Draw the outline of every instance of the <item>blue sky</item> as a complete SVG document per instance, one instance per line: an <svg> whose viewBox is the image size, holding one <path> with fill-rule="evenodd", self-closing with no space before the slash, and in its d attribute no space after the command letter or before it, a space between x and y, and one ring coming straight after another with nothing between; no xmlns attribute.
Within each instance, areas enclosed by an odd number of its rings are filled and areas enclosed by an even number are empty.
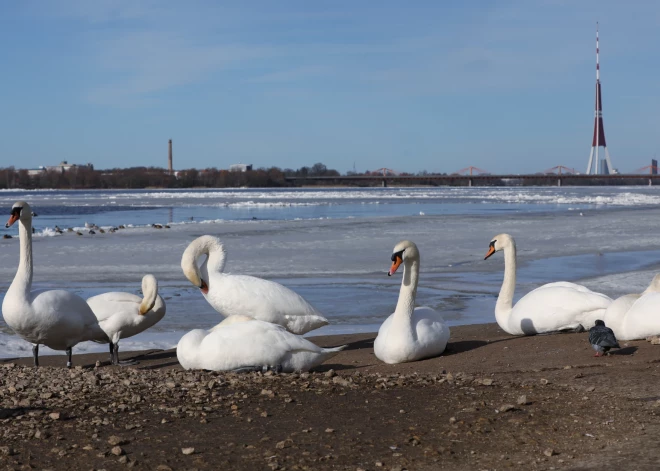
<svg viewBox="0 0 660 471"><path fill-rule="evenodd" d="M98 168L166 165L167 139L173 139L175 168L227 167L234 162L294 168L319 162L342 171L386 167L401 171L456 171L471 164L495 173L533 173L559 164L585 171L593 127L595 67L595 22L600 20L601 62L605 131L614 166L626 172L648 165L656 152L660 158L659 130L660 3L580 0L443 2L439 1L244 1L28 0L0 4L0 166L32 167L60 162L92 163Z"/></svg>

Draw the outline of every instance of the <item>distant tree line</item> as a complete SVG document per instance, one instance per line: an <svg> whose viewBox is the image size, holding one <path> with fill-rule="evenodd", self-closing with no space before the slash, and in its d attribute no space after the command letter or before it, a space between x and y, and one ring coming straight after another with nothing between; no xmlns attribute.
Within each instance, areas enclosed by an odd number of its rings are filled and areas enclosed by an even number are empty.
<svg viewBox="0 0 660 471"><path fill-rule="evenodd" d="M10 167L0 169L0 189L18 188L23 189L136 189L153 187L162 188L182 188L203 187L226 188L249 187L281 187L293 185L285 180L285 176L340 176L339 172L333 169L328 169L323 163L317 163L309 167L305 166L295 170L275 167L254 169L243 172L222 170L216 168L179 170L175 175L170 175L166 169L154 167L137 167L100 170L82 166L65 171L55 170L44 170L32 175L27 170Z"/></svg>
<svg viewBox="0 0 660 471"><path fill-rule="evenodd" d="M192 188L196 187L227 188L289 187L297 185L335 185L339 183L358 187L379 186L383 183L377 177L380 173L367 171L363 173L347 172L345 175L355 177L350 181L339 182L331 179L323 181L306 180L293 183L284 177L340 177L338 170L328 169L323 163L316 163L310 167L304 166L296 170L275 167L261 168L245 171L231 171L217 168L181 170L170 176L166 169L154 167L136 167L99 170L86 166L80 166L66 171L54 170L44 170L32 175L25 169L16 170L14 167L0 168L0 189L130 189L153 188ZM405 182L397 182L396 185L420 185L437 186L441 185L460 186L468 184L466 178L455 174L430 173L424 170L416 173L402 173L398 175L419 177ZM556 180L548 179L546 175L540 175L536 178L518 179L514 178L502 179L493 174L488 180L479 181L479 186L541 186L551 184L556 184ZM560 176L564 185L640 185L640 176L613 180L601 179L580 180L567 174ZM448 177L443 182L433 178L440 175ZM363 180L360 176L370 177Z"/></svg>

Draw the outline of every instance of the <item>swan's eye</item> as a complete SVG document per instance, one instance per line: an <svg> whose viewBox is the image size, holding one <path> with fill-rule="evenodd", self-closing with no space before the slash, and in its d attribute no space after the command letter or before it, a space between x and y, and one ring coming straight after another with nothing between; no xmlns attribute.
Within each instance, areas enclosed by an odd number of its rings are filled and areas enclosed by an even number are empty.
<svg viewBox="0 0 660 471"><path fill-rule="evenodd" d="M13 216L20 216L20 215L22 208L20 207L13 207L10 214Z"/></svg>
<svg viewBox="0 0 660 471"><path fill-rule="evenodd" d="M398 258L402 259L403 257L403 252L404 252L403 250L392 254L391 258L392 259L390 260L394 262Z"/></svg>
<svg viewBox="0 0 660 471"><path fill-rule="evenodd" d="M495 248L494 245L495 247L496 240L492 240L489 245L490 247Z"/></svg>

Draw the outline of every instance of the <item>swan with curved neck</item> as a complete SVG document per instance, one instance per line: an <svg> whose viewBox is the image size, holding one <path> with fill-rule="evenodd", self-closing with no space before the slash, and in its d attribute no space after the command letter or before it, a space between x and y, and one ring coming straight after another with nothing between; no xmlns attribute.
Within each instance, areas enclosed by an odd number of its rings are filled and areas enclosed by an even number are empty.
<svg viewBox="0 0 660 471"><path fill-rule="evenodd" d="M281 325L294 334L302 334L328 324L327 319L301 296L289 289L277 283L252 276L227 274L223 272L226 261L226 253L223 245L217 237L206 235L194 240L184 251L181 261L181 266L185 276L194 286L198 287L211 306L223 316L243 315L267 322ZM207 255L201 266L198 265L198 259L203 255Z"/></svg>
<svg viewBox="0 0 660 471"><path fill-rule="evenodd" d="M623 341L630 340L644 339L647 337L660 335L660 274L654 277L651 283L644 292L636 294L630 294L622 296L613 301L606 311L604 319L607 326L611 328L618 339Z"/></svg>
<svg viewBox="0 0 660 471"><path fill-rule="evenodd" d="M34 365L38 367L38 350L40 343L54 350L66 350L68 357L67 366L71 367L72 347L82 341L90 340L102 333L95 315L84 299L65 290L32 290L33 274L32 230L32 214L29 204L20 200L12 206L11 215L6 225L8 228L18 220L19 224L20 253L19 264L15 277L6 294L2 306L2 311L5 322L23 339L33 344Z"/></svg>
<svg viewBox="0 0 660 471"><path fill-rule="evenodd" d="M495 308L495 315L498 325L506 332L513 335L528 335L574 329L578 330L587 329L594 326L597 319L602 319L612 299L602 294L593 292L583 286L568 282L557 282L544 285L526 294L513 306L513 299L516 282L516 246L513 237L508 234L501 234L494 237L490 243L485 259L500 251L504 251L504 278Z"/></svg>
<svg viewBox="0 0 660 471"><path fill-rule="evenodd" d="M182 337L177 346L177 358L183 369L203 369L217 371L254 370L262 371L270 368L286 372L307 371L321 364L338 353L346 347L324 348L318 346L301 336L290 333L282 326L240 315L228 317L209 331L198 329L189 332Z"/></svg>
<svg viewBox="0 0 660 471"><path fill-rule="evenodd" d="M386 363L393 364L419 360L440 355L445 349L449 339L450 331L440 313L428 307L415 307L415 300L419 278L420 256L417 246L413 242L405 240L398 243L394 248L391 259L393 263L389 271L388 276L394 275L400 265L404 266L401 286L398 300L394 313L389 316L381 326L374 344L374 352L377 358Z"/></svg>
<svg viewBox="0 0 660 471"><path fill-rule="evenodd" d="M119 361L118 354L119 347L118 343L120 339L131 337L153 326L163 318L166 312L166 307L164 301L158 294L158 283L154 275L148 274L142 278L142 287L143 297L124 292L109 292L88 298L87 303L95 314L104 335L93 340L100 343L109 343L111 360L112 365L123 365L134 364L134 362Z"/></svg>

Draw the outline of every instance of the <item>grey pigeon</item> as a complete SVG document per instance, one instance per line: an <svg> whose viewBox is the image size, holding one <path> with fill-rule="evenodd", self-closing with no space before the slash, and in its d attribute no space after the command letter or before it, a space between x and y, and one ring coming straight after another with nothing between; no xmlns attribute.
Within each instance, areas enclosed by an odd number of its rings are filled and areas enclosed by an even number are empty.
<svg viewBox="0 0 660 471"><path fill-rule="evenodd" d="M620 348L616 338L612 329L608 328L602 320L595 320L595 326L589 330L589 341L596 352L595 356L599 357L608 352L612 348Z"/></svg>

